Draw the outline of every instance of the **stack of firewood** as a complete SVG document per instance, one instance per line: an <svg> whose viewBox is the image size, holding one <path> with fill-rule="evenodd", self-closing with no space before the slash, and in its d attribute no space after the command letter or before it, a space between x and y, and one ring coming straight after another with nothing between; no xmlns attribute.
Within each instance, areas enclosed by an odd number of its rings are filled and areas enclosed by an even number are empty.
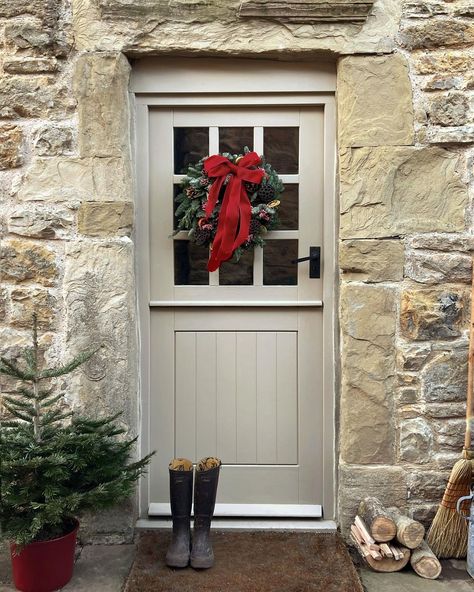
<svg viewBox="0 0 474 592"><path fill-rule="evenodd" d="M419 576L430 579L437 579L441 572L441 564L424 540L425 530L422 524L404 515L396 508L390 508L386 509L376 497L367 497L360 504L354 523L351 527L351 539L357 549L366 562L374 571L383 572L391 572L400 571L410 561L412 567Z"/></svg>

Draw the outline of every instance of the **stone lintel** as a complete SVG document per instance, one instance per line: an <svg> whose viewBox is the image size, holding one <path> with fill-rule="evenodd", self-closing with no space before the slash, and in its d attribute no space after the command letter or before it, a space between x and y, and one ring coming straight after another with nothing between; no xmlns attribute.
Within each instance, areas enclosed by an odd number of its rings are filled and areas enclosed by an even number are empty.
<svg viewBox="0 0 474 592"><path fill-rule="evenodd" d="M239 11L240 16L246 18L266 18L285 23L292 23L313 24L321 22L362 22L366 20L373 5L373 0L339 0L335 1L315 0L275 0L271 1L265 0L244 0Z"/></svg>

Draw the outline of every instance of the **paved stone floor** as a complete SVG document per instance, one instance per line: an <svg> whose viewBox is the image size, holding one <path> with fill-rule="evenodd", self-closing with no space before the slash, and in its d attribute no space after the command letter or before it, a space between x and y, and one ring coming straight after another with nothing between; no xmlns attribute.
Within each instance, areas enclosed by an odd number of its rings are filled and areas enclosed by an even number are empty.
<svg viewBox="0 0 474 592"><path fill-rule="evenodd" d="M64 592L121 592L123 586L132 564L135 552L135 545L93 545L81 548L78 553L73 578L69 584L63 588ZM10 560L5 548L2 548L0 554L0 592L16 592L11 580Z"/></svg>
<svg viewBox="0 0 474 592"><path fill-rule="evenodd" d="M474 592L474 580L467 574L465 561L448 560L450 561L442 561L443 571L439 579L435 581L423 579L416 575L408 566L404 571L395 573L385 574L376 573L364 568L359 571L365 592Z"/></svg>
<svg viewBox="0 0 474 592"><path fill-rule="evenodd" d="M134 545L124 545L108 546L98 545L85 547L80 549L73 579L63 590L67 592L121 592L132 563L135 551ZM361 579L366 592L474 592L474 580L470 578L465 570L465 561L443 561L443 573L441 578L436 581L425 580L417 576L410 570L392 574L378 574L365 569L360 570ZM0 592L16 592L10 580L10 564L8 554L5 548L0 548Z"/></svg>

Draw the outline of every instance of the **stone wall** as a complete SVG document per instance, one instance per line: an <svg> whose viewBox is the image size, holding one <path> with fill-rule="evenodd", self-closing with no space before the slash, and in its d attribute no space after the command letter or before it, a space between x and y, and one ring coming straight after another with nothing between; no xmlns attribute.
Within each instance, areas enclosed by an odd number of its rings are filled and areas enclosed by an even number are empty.
<svg viewBox="0 0 474 592"><path fill-rule="evenodd" d="M1 342L13 349L28 339L28 317L38 309L47 358L60 359L92 343L106 346L79 374L60 384L71 407L99 414L124 409L123 422L134 434L137 430L138 385L133 236L133 183L128 94L129 61L144 55L243 56L314 60L324 57L338 60L338 130L340 206L340 260L341 389L339 437L339 522L347 524L360 496L370 491L411 510L418 518L429 519L444 487L444 480L462 445L471 251L474 247L471 203L474 154L473 91L474 24L472 7L463 1L376 0L367 19L340 17L285 22L281 17L240 15L238 0L139 0L0 0L0 40L3 46L0 86L0 221L1 243L0 330ZM94 526L102 537L130 537L133 511L108 514Z"/></svg>

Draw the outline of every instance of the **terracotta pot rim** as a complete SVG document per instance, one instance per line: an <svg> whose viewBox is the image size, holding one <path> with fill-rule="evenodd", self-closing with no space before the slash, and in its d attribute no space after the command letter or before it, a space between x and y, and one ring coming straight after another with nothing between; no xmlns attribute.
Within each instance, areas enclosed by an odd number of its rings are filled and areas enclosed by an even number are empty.
<svg viewBox="0 0 474 592"><path fill-rule="evenodd" d="M72 535L78 531L80 526L80 523L78 519L74 517L71 517L71 520L76 524L72 530L65 534L55 538L42 541L34 541L25 545L24 549L31 546L38 546L62 540ZM17 546L15 542L11 542L11 547L14 548Z"/></svg>

